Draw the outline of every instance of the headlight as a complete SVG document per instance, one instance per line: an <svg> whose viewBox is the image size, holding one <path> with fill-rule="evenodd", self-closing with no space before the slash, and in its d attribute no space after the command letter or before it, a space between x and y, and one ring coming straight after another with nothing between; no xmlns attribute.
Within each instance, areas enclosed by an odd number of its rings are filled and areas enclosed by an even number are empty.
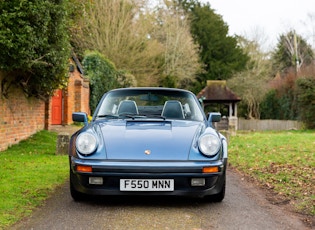
<svg viewBox="0 0 315 230"><path fill-rule="evenodd" d="M93 135L89 133L80 133L76 140L76 147L79 152L84 155L88 155L92 153L96 150L97 146L97 141L94 135Z"/></svg>
<svg viewBox="0 0 315 230"><path fill-rule="evenodd" d="M205 155L208 156L213 156L219 151L221 144L220 139L216 136L212 134L204 134L206 135L202 135L199 139L199 143L198 141L200 151Z"/></svg>

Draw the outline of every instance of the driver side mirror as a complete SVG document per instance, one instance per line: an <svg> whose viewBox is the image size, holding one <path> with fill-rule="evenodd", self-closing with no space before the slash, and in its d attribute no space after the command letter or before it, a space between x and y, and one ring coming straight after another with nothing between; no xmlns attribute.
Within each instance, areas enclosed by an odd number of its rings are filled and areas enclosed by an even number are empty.
<svg viewBox="0 0 315 230"><path fill-rule="evenodd" d="M85 126L86 125L88 124L88 118L86 113L82 112L76 112L72 113L72 120L75 122L83 122Z"/></svg>

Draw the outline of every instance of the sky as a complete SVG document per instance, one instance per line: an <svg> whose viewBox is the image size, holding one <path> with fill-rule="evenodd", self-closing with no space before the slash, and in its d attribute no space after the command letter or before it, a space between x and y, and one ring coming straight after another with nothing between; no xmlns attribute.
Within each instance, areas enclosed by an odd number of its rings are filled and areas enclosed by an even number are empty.
<svg viewBox="0 0 315 230"><path fill-rule="evenodd" d="M315 0L201 0L201 2L209 2L211 7L217 14L221 15L224 21L229 27L229 34L232 35L236 34L245 36L247 38L257 40L257 34L263 48L270 49L274 48L280 35L285 33L293 29L300 35L307 40L309 44L315 47Z"/></svg>

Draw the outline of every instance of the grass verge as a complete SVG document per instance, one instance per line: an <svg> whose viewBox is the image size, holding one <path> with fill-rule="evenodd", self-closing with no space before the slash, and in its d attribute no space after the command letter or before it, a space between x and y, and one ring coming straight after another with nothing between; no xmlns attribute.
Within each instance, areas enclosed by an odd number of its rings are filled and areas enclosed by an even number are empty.
<svg viewBox="0 0 315 230"><path fill-rule="evenodd" d="M296 211L305 214L315 216L315 131L285 131L277 132L267 131L265 132L251 132L243 133L239 132L236 136L231 137L229 148L229 161L232 166L243 173L248 175L253 178L266 188L268 188L293 205Z"/></svg>
<svg viewBox="0 0 315 230"><path fill-rule="evenodd" d="M68 176L68 158L64 155L55 155L56 147L57 134L52 132L45 131L41 131L27 140L23 141L0 153L0 182L0 229L7 227L24 217L30 215L33 209L41 204L57 186L65 182Z"/></svg>

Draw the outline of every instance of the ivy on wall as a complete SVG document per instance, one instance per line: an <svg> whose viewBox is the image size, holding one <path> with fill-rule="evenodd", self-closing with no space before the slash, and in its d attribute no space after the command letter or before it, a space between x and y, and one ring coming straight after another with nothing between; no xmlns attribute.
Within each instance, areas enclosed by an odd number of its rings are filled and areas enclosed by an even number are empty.
<svg viewBox="0 0 315 230"><path fill-rule="evenodd" d="M45 98L53 93L54 90L66 82L66 74L69 62L70 50L70 46L67 25L67 0L12 0L8 1L1 1L0 6L0 70L3 74L2 83L3 88L7 91L8 86L14 84L21 86L27 96L35 96Z"/></svg>

